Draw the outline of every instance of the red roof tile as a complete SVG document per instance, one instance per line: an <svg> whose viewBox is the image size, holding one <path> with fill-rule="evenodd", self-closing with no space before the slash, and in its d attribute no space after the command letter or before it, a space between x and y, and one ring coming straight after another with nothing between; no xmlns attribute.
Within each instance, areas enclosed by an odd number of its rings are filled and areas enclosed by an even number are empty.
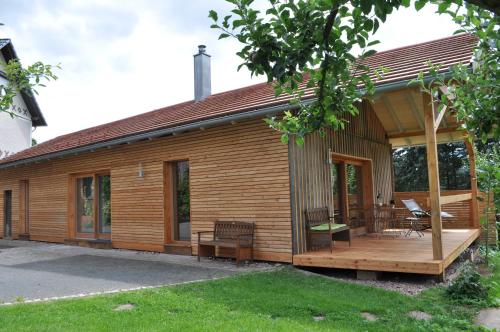
<svg viewBox="0 0 500 332"><path fill-rule="evenodd" d="M0 164L8 164L15 161L43 156L84 146L113 140L118 138L199 121L286 103L290 99L286 94L276 98L270 84L262 83L238 89L212 95L199 102L190 101L170 106L95 127L61 136L42 143L1 160ZM472 35L462 34L437 40L380 52L366 59L364 63L374 68L381 66L390 67L390 72L384 75L383 79L377 80L376 84L379 85L412 79L421 71L425 71L427 67L426 61L430 60L435 64L441 64L443 72L448 70L450 65L460 63L470 63L472 56L472 51L476 44L476 40ZM311 88L306 93L306 98L314 96Z"/></svg>

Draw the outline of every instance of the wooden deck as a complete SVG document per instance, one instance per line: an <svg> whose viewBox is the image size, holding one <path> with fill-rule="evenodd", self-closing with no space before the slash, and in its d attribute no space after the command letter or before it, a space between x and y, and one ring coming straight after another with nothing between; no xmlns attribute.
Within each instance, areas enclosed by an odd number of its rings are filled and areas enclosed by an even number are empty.
<svg viewBox="0 0 500 332"><path fill-rule="evenodd" d="M430 231L425 231L425 236L420 238L413 234L410 238L402 238L363 236L353 238L351 247L345 242L336 241L333 253L328 250L309 252L293 256L293 264L299 266L307 266L365 270L378 271L413 273L439 275L467 248L480 236L480 229L447 229L442 232L444 260L433 260L433 255L431 239L432 235Z"/></svg>

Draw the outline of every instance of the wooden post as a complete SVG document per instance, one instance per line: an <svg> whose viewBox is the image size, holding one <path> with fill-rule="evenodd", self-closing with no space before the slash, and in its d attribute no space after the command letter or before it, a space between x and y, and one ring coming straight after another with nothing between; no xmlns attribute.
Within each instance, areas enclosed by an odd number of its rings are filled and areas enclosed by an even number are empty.
<svg viewBox="0 0 500 332"><path fill-rule="evenodd" d="M470 141L466 138L465 143L469 157L470 168L471 188L471 211L472 227L477 229L480 227L479 222L479 213L477 197L478 191L476 172L475 165L475 153L472 145Z"/></svg>
<svg viewBox="0 0 500 332"><path fill-rule="evenodd" d="M435 124L435 118L434 105L431 97L428 93L423 93L423 98L424 118L426 143L428 172L431 215L432 235L433 257L434 260L443 260L442 232L442 222L441 217L440 194L439 171L437 148L437 142Z"/></svg>

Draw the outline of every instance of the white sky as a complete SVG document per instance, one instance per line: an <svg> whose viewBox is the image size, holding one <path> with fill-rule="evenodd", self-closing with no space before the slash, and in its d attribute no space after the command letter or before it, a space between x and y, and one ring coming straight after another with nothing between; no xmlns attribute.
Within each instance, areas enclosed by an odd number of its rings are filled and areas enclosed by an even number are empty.
<svg viewBox="0 0 500 332"><path fill-rule="evenodd" d="M37 128L33 136L40 142L57 136L184 101L193 99L193 62L192 55L196 53L198 44L207 44L207 53L212 56L212 94L264 81L262 77L251 79L249 73L242 69L239 73L235 70L240 62L235 53L241 48L237 42L229 39L217 41L218 31L209 28L211 21L207 17L209 9L214 9L220 13L228 13L228 7L223 0L135 0L0 0L0 21L6 25L0 28L0 38L11 38L21 62L26 65L39 60L52 64L61 63L62 70L58 71L59 80L49 83L48 88L41 88L37 99L49 126ZM449 36L455 31L456 27L447 16L438 16L430 6L417 13L412 9L405 9L391 15L387 22L381 26L376 36L382 43L376 46L379 51Z"/></svg>

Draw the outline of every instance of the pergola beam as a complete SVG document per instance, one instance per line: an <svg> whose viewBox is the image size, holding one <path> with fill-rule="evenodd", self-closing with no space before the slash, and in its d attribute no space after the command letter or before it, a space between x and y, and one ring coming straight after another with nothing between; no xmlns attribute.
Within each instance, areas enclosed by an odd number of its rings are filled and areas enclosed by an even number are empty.
<svg viewBox="0 0 500 332"><path fill-rule="evenodd" d="M430 95L426 93L422 93L423 101L424 117L427 159L431 213L432 236L433 258L435 260L443 260L442 230L442 222L441 215L439 171L437 148L437 139L435 127L435 119L434 104Z"/></svg>
<svg viewBox="0 0 500 332"><path fill-rule="evenodd" d="M388 137L389 139L394 138L401 138L410 137L425 136L427 132L423 131L406 131L408 132L401 133L389 134ZM445 133L451 133L455 132L459 130L459 127L451 127L447 128L441 128L437 130L436 129L436 134Z"/></svg>

